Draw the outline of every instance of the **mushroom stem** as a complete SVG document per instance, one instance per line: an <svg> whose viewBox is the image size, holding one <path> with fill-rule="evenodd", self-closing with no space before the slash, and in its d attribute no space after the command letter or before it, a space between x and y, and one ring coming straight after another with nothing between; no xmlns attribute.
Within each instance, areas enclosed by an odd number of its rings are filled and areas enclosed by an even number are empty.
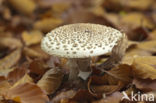
<svg viewBox="0 0 156 103"><path fill-rule="evenodd" d="M90 67L89 69L90 65L90 63L91 59L89 58L81 59L71 58L73 59L68 59L67 66L69 67L70 71L69 76L69 80L74 80L78 78L79 71L86 72L90 71Z"/></svg>
<svg viewBox="0 0 156 103"><path fill-rule="evenodd" d="M118 62L119 64L122 59L128 46L127 38L125 34L123 34L124 36L120 39L122 40L118 41L118 45L115 46L112 51L110 58L109 58L102 64L99 66L102 67L104 69L108 70L113 67L114 67L114 65L118 64Z"/></svg>

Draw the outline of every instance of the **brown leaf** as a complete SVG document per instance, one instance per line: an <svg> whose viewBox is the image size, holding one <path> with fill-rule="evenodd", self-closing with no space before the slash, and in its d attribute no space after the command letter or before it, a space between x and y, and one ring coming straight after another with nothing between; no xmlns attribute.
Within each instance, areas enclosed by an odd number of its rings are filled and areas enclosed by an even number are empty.
<svg viewBox="0 0 156 103"><path fill-rule="evenodd" d="M40 30L44 32L48 32L53 29L62 24L64 22L60 19L52 18L46 18L42 19L38 21L37 20L34 24L34 28Z"/></svg>
<svg viewBox="0 0 156 103"><path fill-rule="evenodd" d="M122 0L126 2L123 4L126 8L127 6L134 9L142 10L146 10L149 9L152 4L153 2L154 4L154 0ZM140 4L141 4L141 5L140 6Z"/></svg>
<svg viewBox="0 0 156 103"><path fill-rule="evenodd" d="M104 94L102 93L106 94L110 94L121 89L122 86L123 88L123 83L122 82L118 82L118 84L116 85L92 85L90 88L93 93L99 93Z"/></svg>
<svg viewBox="0 0 156 103"><path fill-rule="evenodd" d="M60 85L62 81L63 77L63 73L57 68L53 68L53 69L48 70L38 82L37 85L48 94L54 93L58 88Z"/></svg>
<svg viewBox="0 0 156 103"><path fill-rule="evenodd" d="M37 85L29 83L23 83L25 84L21 84L15 87L11 88L10 88L6 94L5 98L8 99L14 100L14 101L22 103L45 103L49 101L48 97L44 94L44 93Z"/></svg>
<svg viewBox="0 0 156 103"><path fill-rule="evenodd" d="M154 56L141 56L143 57L138 57L134 58L134 61L132 65L133 69L132 68L133 74L134 76L142 79L152 79L152 80L156 79L156 57Z"/></svg>
<svg viewBox="0 0 156 103"><path fill-rule="evenodd" d="M32 49L34 48L24 47L24 51L23 51L25 55L31 58L48 58L48 55L42 52L44 51L41 52L41 49L40 51L36 50Z"/></svg>
<svg viewBox="0 0 156 103"><path fill-rule="evenodd" d="M130 83L131 83L132 80L131 75L132 75L131 68L129 65L123 64L118 66L114 68L113 67L110 71L106 71L106 72L107 73L102 76L93 76L89 79L88 86L89 91L94 95L106 93L106 94L110 94L121 89L122 88L126 85Z"/></svg>
<svg viewBox="0 0 156 103"><path fill-rule="evenodd" d="M21 84L28 83L33 83L33 79L27 74L25 74L22 78L15 83L11 88L15 87Z"/></svg>
<svg viewBox="0 0 156 103"><path fill-rule="evenodd" d="M120 92L116 92L107 97L100 100L94 101L91 103L120 103L121 100L123 96Z"/></svg>
<svg viewBox="0 0 156 103"><path fill-rule="evenodd" d="M139 48L146 51L150 52L154 52L155 54L156 50L156 46L154 45L156 45L156 41L154 40L150 40L152 41L148 41L142 42L138 44L138 48Z"/></svg>
<svg viewBox="0 0 156 103"><path fill-rule="evenodd" d="M151 36L149 38L153 40L156 40L156 29L152 31L149 36Z"/></svg>
<svg viewBox="0 0 156 103"><path fill-rule="evenodd" d="M62 13L66 10L69 9L70 5L71 6L69 2L66 2L62 3L56 3L52 4L52 9L54 12L55 13Z"/></svg>
<svg viewBox="0 0 156 103"><path fill-rule="evenodd" d="M7 80L2 80L4 81L0 81L0 96L3 96L11 86Z"/></svg>
<svg viewBox="0 0 156 103"><path fill-rule="evenodd" d="M13 52L2 59L0 61L0 71L1 71L0 75L6 75L11 71L14 69L12 68L13 69L9 69L18 62L21 56L21 49L16 49L18 50L14 50Z"/></svg>
<svg viewBox="0 0 156 103"><path fill-rule="evenodd" d="M129 28L135 28L141 26L152 29L153 27L154 29L154 25L146 16L141 13L137 12L133 12L129 13L125 15L122 16L121 20L121 24L126 26L127 24Z"/></svg>
<svg viewBox="0 0 156 103"><path fill-rule="evenodd" d="M137 88L145 92L156 91L156 80L144 79L135 78L133 81L133 83L136 87Z"/></svg>
<svg viewBox="0 0 156 103"><path fill-rule="evenodd" d="M40 43L42 38L43 38L43 36L42 32L35 30L30 32L24 31L22 34L22 38L26 45L29 46L31 45ZM33 38L33 39L32 40L32 38Z"/></svg>
<svg viewBox="0 0 156 103"><path fill-rule="evenodd" d="M22 66L18 67L12 71L8 74L7 79L9 82L9 83L13 84L17 82L19 80L28 72L27 67L24 66L26 65L20 65Z"/></svg>
<svg viewBox="0 0 156 103"><path fill-rule="evenodd" d="M89 102L93 100L94 100L94 96L91 94L90 93L88 90L81 89L79 90L78 90L76 94L70 99L69 100L80 102L80 103L86 101L87 102L88 101ZM82 100L82 98L83 98L83 99Z"/></svg>
<svg viewBox="0 0 156 103"><path fill-rule="evenodd" d="M62 100L68 99L73 97L76 93L76 91L74 90L67 90L69 91L65 91L61 92L54 97L51 101L51 103L57 103L61 101Z"/></svg>
<svg viewBox="0 0 156 103"><path fill-rule="evenodd" d="M124 85L124 83L115 79L114 81L114 78L110 76L105 76L105 75L103 76L97 76L99 77L95 76L91 77L88 82L88 89L90 93L96 97L101 97L101 96L103 93L108 94L110 94L116 91L121 89ZM101 84L100 82L101 80ZM105 81L102 81L103 80Z"/></svg>
<svg viewBox="0 0 156 103"><path fill-rule="evenodd" d="M124 64L122 64L118 66L113 68L108 72L111 73L107 75L109 75L124 82L129 82L127 83L131 82L132 78L131 76L132 74L132 67L128 65Z"/></svg>
<svg viewBox="0 0 156 103"><path fill-rule="evenodd" d="M19 0L9 0L9 3L18 11L23 14L30 15L33 13L36 7L36 3L34 1L30 0L21 0L23 1Z"/></svg>
<svg viewBox="0 0 156 103"><path fill-rule="evenodd" d="M0 44L1 46L8 47L11 49L20 48L22 47L22 44L20 40L15 38L7 37L3 37L2 39L1 37ZM11 45L10 46L10 44L11 44Z"/></svg>
<svg viewBox="0 0 156 103"><path fill-rule="evenodd" d="M28 69L29 67L30 72L33 73L40 75L42 75L46 72L48 68L46 64L43 60L39 59L35 59L37 60L34 60L30 63Z"/></svg>

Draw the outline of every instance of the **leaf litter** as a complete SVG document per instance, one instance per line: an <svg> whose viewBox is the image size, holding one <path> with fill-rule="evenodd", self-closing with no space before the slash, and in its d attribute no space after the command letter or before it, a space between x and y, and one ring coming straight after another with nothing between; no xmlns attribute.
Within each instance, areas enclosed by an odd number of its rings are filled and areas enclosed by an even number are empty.
<svg viewBox="0 0 156 103"><path fill-rule="evenodd" d="M152 94L156 97L156 24L155 14L156 4L156 0L84 0L76 0L78 1L70 0L0 0L0 73L0 103L73 103L149 103L145 101L134 101L122 100L123 95L122 92L126 92L130 98L131 92ZM129 39L128 47L125 55L122 61L109 70L103 70L104 67L98 67L98 65L102 65L109 55L110 54L92 58L92 63L91 65L92 73L85 82L83 80L72 82L68 81L69 68L66 65L67 59L48 55L41 50L40 45L42 38L46 33L59 26L72 23L78 23L83 22L95 23L110 26L126 33Z"/></svg>

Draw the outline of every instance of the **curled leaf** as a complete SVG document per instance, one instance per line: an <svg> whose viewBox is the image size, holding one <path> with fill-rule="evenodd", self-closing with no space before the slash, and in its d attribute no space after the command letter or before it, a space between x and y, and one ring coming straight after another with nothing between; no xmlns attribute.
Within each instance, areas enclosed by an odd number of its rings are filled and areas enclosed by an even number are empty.
<svg viewBox="0 0 156 103"><path fill-rule="evenodd" d="M13 52L2 59L0 61L0 72L1 70L0 75L6 75L11 71L13 70L13 68L11 69L10 68L17 63L21 56L21 49L18 49L14 51Z"/></svg>
<svg viewBox="0 0 156 103"><path fill-rule="evenodd" d="M156 57L154 56L143 56L141 57L136 57L134 60L133 65L132 63L133 70L132 68L133 74L134 76L142 79L152 79L152 80L156 79Z"/></svg>
<svg viewBox="0 0 156 103"><path fill-rule="evenodd" d="M49 101L48 97L44 93L37 85L29 83L23 83L25 84L21 84L15 87L9 89L8 92L7 92L5 97L7 98L5 99L10 99L17 102L26 103L45 103Z"/></svg>
<svg viewBox="0 0 156 103"><path fill-rule="evenodd" d="M52 69L48 70L38 82L37 85L48 94L54 93L56 90L57 88L58 90L58 86L59 87L61 83L63 78L63 73L57 68Z"/></svg>

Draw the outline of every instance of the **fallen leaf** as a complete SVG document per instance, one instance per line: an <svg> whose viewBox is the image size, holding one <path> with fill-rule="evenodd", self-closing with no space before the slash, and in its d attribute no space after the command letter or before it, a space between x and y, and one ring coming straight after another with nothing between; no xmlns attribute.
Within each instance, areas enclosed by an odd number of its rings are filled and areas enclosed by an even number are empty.
<svg viewBox="0 0 156 103"><path fill-rule="evenodd" d="M90 90L91 88L91 90L95 95L95 93L98 94L96 93L100 94L104 94L102 93L106 94L110 94L121 89L122 86L123 88L123 83L122 82L118 82L118 84L116 85L91 85Z"/></svg>
<svg viewBox="0 0 156 103"><path fill-rule="evenodd" d="M100 100L94 101L91 103L120 103L121 100L123 96L120 92L116 92L107 97Z"/></svg>
<svg viewBox="0 0 156 103"><path fill-rule="evenodd" d="M37 85L48 94L54 93L58 88L62 82L63 77L63 73L57 68L53 68L53 69L48 70L38 82Z"/></svg>
<svg viewBox="0 0 156 103"><path fill-rule="evenodd" d="M125 84L120 81L116 80L117 79L113 80L114 78L111 77L107 75L103 75L105 76L94 76L89 79L88 84L88 89L91 94L96 97L101 97L103 93L108 94L110 94L116 91L121 89L124 85ZM105 81L102 81L103 80ZM103 82L100 82L101 81Z"/></svg>
<svg viewBox="0 0 156 103"><path fill-rule="evenodd" d="M144 79L134 78L133 83L136 87L137 88L145 92L147 92L156 91L156 80Z"/></svg>
<svg viewBox="0 0 156 103"><path fill-rule="evenodd" d="M69 9L70 5L71 6L69 2L66 2L62 3L53 3L52 5L52 9L54 12L55 13L62 13L66 10Z"/></svg>
<svg viewBox="0 0 156 103"><path fill-rule="evenodd" d="M128 32L128 36L130 40L137 41L142 41L146 40L149 36L149 32L148 32L147 28L146 28L142 26L141 26L139 27L138 27L134 29L132 29L132 30Z"/></svg>
<svg viewBox="0 0 156 103"><path fill-rule="evenodd" d="M76 93L76 91L74 90L70 90L66 91L63 91L56 95L51 101L51 103L57 103L61 101L62 100L72 98Z"/></svg>
<svg viewBox="0 0 156 103"><path fill-rule="evenodd" d="M7 80L2 80L4 81L0 81L0 96L3 96L11 86Z"/></svg>
<svg viewBox="0 0 156 103"><path fill-rule="evenodd" d="M8 76L7 77L8 82L9 80L9 83L13 85L15 83L23 77L28 71L26 66L25 65L21 65L21 66L14 69L13 71L9 72Z"/></svg>
<svg viewBox="0 0 156 103"><path fill-rule="evenodd" d="M9 3L18 11L23 14L29 15L33 14L33 13L36 8L36 3L34 1L30 0L21 0L23 1L19 0L9 0Z"/></svg>
<svg viewBox="0 0 156 103"><path fill-rule="evenodd" d="M63 23L63 21L62 20L57 18L58 19L54 18L46 18L39 20L34 23L34 28L40 30L44 32L48 32L55 28Z"/></svg>
<svg viewBox="0 0 156 103"><path fill-rule="evenodd" d="M74 101L76 101L80 103L83 102L89 102L95 99L93 95L92 94L91 95L89 91L84 89L79 89L81 90L78 90L76 94L71 98L69 98L69 100ZM83 98L83 99L82 100L82 98Z"/></svg>
<svg viewBox="0 0 156 103"><path fill-rule="evenodd" d="M28 83L33 83L33 79L27 74L25 74L22 78L15 83L11 88L13 88L21 84Z"/></svg>
<svg viewBox="0 0 156 103"><path fill-rule="evenodd" d="M33 60L29 65L28 69L29 69L31 73L36 73L34 74L42 75L47 71L48 67L44 61L40 59L35 59L37 60Z"/></svg>
<svg viewBox="0 0 156 103"><path fill-rule="evenodd" d="M156 52L156 48L155 44L156 46L156 41L154 40L150 40L152 41L148 41L142 42L137 45L138 47L139 48L145 51L151 52L154 53Z"/></svg>
<svg viewBox="0 0 156 103"><path fill-rule="evenodd" d="M8 99L10 99L17 102L24 103L45 103L49 101L48 97L44 93L37 85L30 83L23 83L25 84L21 84L15 87L9 89L7 93L6 94L5 98Z"/></svg>
<svg viewBox="0 0 156 103"><path fill-rule="evenodd" d="M127 13L127 14L122 16L121 19L120 23L121 22L120 26L121 25L126 25L124 26L128 25L129 28L135 28L141 26L151 29L155 27L154 26L153 22L150 21L146 16L141 13L135 12L130 12L132 13Z"/></svg>
<svg viewBox="0 0 156 103"><path fill-rule="evenodd" d="M141 56L143 57L138 57L134 58L134 61L132 65L132 72L135 78L136 77L143 79L152 79L152 80L156 79L156 57L154 56Z"/></svg>
<svg viewBox="0 0 156 103"><path fill-rule="evenodd" d="M8 37L4 37L0 39L0 45L5 47L9 47L10 49L21 48L22 46L22 44L20 40L15 38ZM11 44L11 45L10 46L10 44Z"/></svg>
<svg viewBox="0 0 156 103"><path fill-rule="evenodd" d="M152 31L149 36L151 36L149 38L153 40L156 40L156 29Z"/></svg>
<svg viewBox="0 0 156 103"><path fill-rule="evenodd" d="M42 32L35 30L37 31L33 31L29 32L25 31L22 33L22 38L26 45L26 46L30 46L31 45L40 43L42 38L43 38L43 36ZM33 39L32 40L32 38L33 38Z"/></svg>
<svg viewBox="0 0 156 103"><path fill-rule="evenodd" d="M48 55L39 51L33 49L28 47L24 47L24 50L23 51L25 55L31 58L48 58Z"/></svg>
<svg viewBox="0 0 156 103"><path fill-rule="evenodd" d="M0 61L0 71L1 71L0 75L7 75L9 72L13 70L13 67L11 70L11 67L15 65L19 60L21 56L21 49L16 49L18 50L15 50L11 53L2 59ZM4 74L4 71L8 71L6 72Z"/></svg>
<svg viewBox="0 0 156 103"><path fill-rule="evenodd" d="M140 10L148 10L154 2L154 0L122 0L125 1L123 4L126 8L127 7ZM141 4L141 5L140 6L140 4Z"/></svg>

